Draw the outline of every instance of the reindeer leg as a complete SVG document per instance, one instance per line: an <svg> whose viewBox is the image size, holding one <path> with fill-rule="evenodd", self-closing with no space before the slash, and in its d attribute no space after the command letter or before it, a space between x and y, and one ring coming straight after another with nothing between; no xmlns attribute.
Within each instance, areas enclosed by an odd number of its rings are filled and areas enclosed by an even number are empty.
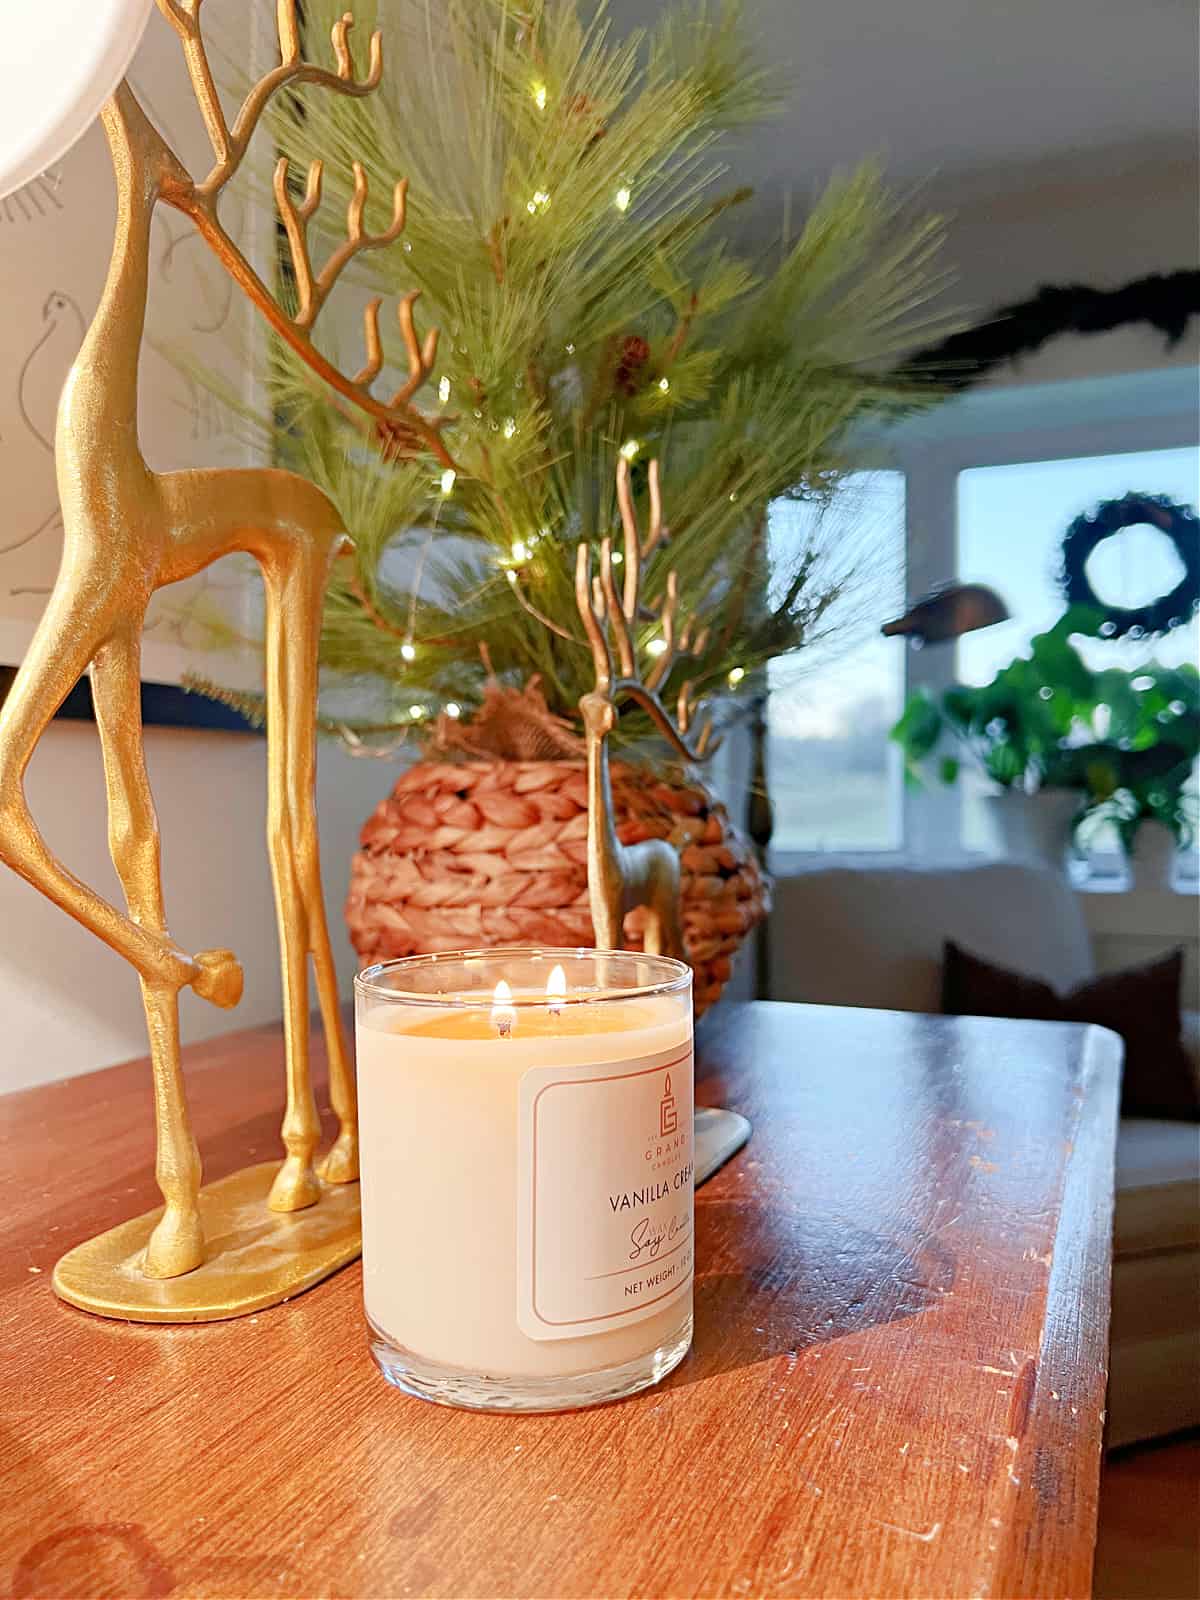
<svg viewBox="0 0 1200 1600"><path fill-rule="evenodd" d="M678 856L674 846L665 841L653 841L657 847L650 865L651 875L650 915L644 945L646 953L684 959L685 954L680 905L680 868Z"/></svg>
<svg viewBox="0 0 1200 1600"><path fill-rule="evenodd" d="M312 736L310 732L315 716L316 673L310 576L295 549L288 552L288 564L265 562L268 729L268 848L275 894L282 963L287 1101L282 1127L286 1156L272 1186L268 1205L275 1211L299 1210L318 1201L321 1187L312 1163L320 1131L310 1073L307 963L311 940L304 890L306 842L314 838Z"/></svg>
<svg viewBox="0 0 1200 1600"><path fill-rule="evenodd" d="M308 594L311 611L305 628L296 628L294 644L298 656L304 650L306 659L296 662L296 677L302 673L312 696L304 718L294 731L297 767L305 791L296 798L302 805L306 828L301 844L302 882L317 990L328 1059L330 1102L338 1122L338 1136L317 1169L324 1180L331 1183L351 1182L359 1177L356 1080L343 1026L335 963L330 941L320 869L319 840L315 807L317 662L320 625L328 573L327 566L316 573ZM349 549L348 540L335 545L334 555Z"/></svg>
<svg viewBox="0 0 1200 1600"><path fill-rule="evenodd" d="M0 859L127 960L146 981L179 987L191 984L201 996L221 1006L235 1005L240 993L240 969L228 951L203 952L192 959L167 938L135 923L71 874L50 851L30 815L24 792L24 774L38 741L69 692L113 631L113 619L103 603L89 596L103 587L95 573L84 569L58 581L13 684L0 710Z"/></svg>
<svg viewBox="0 0 1200 1600"><path fill-rule="evenodd" d="M679 899L680 889L677 870L667 883L667 898L661 916L660 948L658 953L679 960L686 960L686 950L683 932Z"/></svg>
<svg viewBox="0 0 1200 1600"><path fill-rule="evenodd" d="M330 1100L339 1124L337 1138L319 1166L320 1176L330 1183L351 1182L358 1178L357 1104L355 1079L342 1024L336 970L327 925L321 877L315 801L318 643L328 569L326 560L298 554L285 590L284 607L288 618L285 634L288 710L285 717L288 754L285 773L291 828L292 868L295 874L312 957L329 1065ZM307 1095L311 1098L305 1019L302 1072Z"/></svg>
<svg viewBox="0 0 1200 1600"><path fill-rule="evenodd" d="M107 788L110 851L133 921L160 936L167 934L162 897L158 824L144 761L140 712L140 643L131 633L112 640L95 656L91 678ZM178 985L142 979L141 987L150 1043L156 1122L156 1177L165 1209L148 1242L143 1271L151 1278L169 1278L188 1272L203 1261L204 1243L197 1201L201 1175L200 1157L190 1125L180 1061Z"/></svg>
<svg viewBox="0 0 1200 1600"><path fill-rule="evenodd" d="M335 964L330 943L314 839L313 888L306 888L318 995L329 1063L330 1102L338 1121L338 1135L319 1166L320 1176L331 1184L355 1181L359 1175L356 1084L342 1023Z"/></svg>

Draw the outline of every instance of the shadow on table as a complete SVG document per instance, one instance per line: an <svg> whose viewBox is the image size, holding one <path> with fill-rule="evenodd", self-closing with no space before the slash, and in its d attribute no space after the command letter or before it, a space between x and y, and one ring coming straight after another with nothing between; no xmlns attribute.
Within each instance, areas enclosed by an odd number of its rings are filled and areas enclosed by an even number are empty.
<svg viewBox="0 0 1200 1600"><path fill-rule="evenodd" d="M746 1233L760 1232L759 1244L768 1247L739 1270L710 1270L697 1277L695 1288L696 1333L691 1354L667 1383L677 1388L726 1371L801 1352L809 1347L918 1315L940 1302L956 1281L953 1257L935 1238L919 1242L868 1233L831 1218L793 1217L777 1221L768 1239L748 1216Z"/></svg>

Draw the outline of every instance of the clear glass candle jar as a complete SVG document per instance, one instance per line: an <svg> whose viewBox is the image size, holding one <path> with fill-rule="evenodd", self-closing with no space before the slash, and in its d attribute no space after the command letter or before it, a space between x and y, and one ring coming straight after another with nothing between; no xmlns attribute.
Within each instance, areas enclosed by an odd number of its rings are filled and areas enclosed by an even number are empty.
<svg viewBox="0 0 1200 1600"><path fill-rule="evenodd" d="M691 1343L693 1270L693 1049L690 969L677 961L622 951L499 949L417 957L370 967L355 980L365 1305L371 1351L385 1378L405 1391L448 1404L505 1411L566 1409L626 1396L659 1380L681 1360Z"/></svg>

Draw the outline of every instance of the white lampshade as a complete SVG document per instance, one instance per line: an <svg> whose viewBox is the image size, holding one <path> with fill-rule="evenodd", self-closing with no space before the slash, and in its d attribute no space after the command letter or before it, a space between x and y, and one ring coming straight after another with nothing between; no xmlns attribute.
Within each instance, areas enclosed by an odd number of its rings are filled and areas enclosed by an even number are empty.
<svg viewBox="0 0 1200 1600"><path fill-rule="evenodd" d="M142 37L154 0L0 0L0 199L59 160L88 128L125 73Z"/></svg>

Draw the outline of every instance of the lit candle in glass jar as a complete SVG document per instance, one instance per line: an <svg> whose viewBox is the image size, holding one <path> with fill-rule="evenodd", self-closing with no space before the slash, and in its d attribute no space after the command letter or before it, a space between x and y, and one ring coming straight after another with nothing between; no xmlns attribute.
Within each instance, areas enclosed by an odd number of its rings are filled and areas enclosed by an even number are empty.
<svg viewBox="0 0 1200 1600"><path fill-rule="evenodd" d="M656 1382L684 1356L691 1340L693 1261L693 1078L691 972L680 962L628 952L501 950L414 958L367 969L356 982L365 1305L373 1354L385 1377L408 1391L453 1404L509 1410L559 1409L615 1398Z"/></svg>

